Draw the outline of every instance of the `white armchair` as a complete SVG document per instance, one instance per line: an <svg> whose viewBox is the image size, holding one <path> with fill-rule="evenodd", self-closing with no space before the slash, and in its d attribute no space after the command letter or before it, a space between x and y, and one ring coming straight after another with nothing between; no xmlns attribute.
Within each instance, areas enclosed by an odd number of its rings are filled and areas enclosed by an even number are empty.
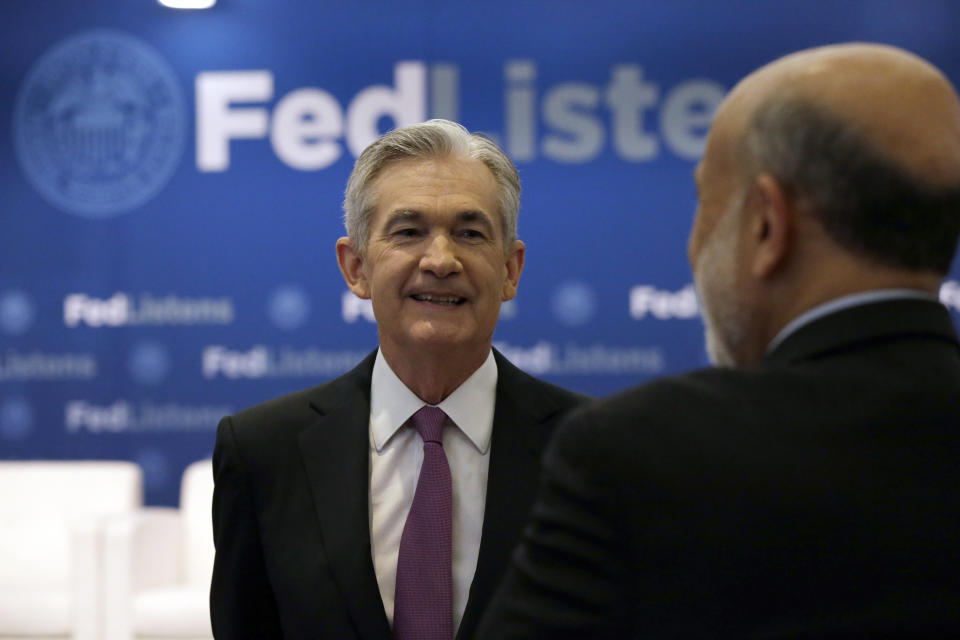
<svg viewBox="0 0 960 640"><path fill-rule="evenodd" d="M213 483L211 460L194 462L184 472L181 485L180 509L162 508L146 508L137 513L110 521L106 527L106 618L104 639L109 640L131 640L136 638L194 640L212 638L209 614L209 589L214 553L211 518Z"/></svg>
<svg viewBox="0 0 960 640"><path fill-rule="evenodd" d="M0 638L71 638L75 640L100 640L102 636L102 601L104 588L100 572L103 550L99 527L100 519L108 515L133 511L143 505L142 472L134 463L113 461L0 461Z"/></svg>

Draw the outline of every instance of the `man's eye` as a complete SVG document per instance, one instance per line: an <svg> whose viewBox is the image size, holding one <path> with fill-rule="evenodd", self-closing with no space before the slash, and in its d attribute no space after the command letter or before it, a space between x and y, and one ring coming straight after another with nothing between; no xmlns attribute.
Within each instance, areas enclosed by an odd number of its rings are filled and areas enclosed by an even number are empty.
<svg viewBox="0 0 960 640"><path fill-rule="evenodd" d="M461 236L468 239L482 239L486 236L481 231L474 229L465 229L461 231Z"/></svg>
<svg viewBox="0 0 960 640"><path fill-rule="evenodd" d="M394 236L407 237L414 237L419 234L419 230L415 228L399 228L394 231Z"/></svg>

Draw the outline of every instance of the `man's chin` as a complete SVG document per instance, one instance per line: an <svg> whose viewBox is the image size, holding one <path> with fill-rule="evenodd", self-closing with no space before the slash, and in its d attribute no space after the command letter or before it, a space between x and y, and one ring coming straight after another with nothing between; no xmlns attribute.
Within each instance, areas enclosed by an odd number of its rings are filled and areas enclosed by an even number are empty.
<svg viewBox="0 0 960 640"><path fill-rule="evenodd" d="M465 328L462 323L427 323L426 326L417 326L412 329L408 337L408 344L424 350L447 350L454 351L466 348L478 342L464 331Z"/></svg>

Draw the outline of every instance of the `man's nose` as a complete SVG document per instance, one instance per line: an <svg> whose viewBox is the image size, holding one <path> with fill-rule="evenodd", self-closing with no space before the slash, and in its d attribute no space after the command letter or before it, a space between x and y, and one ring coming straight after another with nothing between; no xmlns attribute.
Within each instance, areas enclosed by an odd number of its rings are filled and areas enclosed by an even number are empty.
<svg viewBox="0 0 960 640"><path fill-rule="evenodd" d="M441 278L463 270L457 254L456 245L447 234L437 234L430 237L420 261L420 270L428 271Z"/></svg>

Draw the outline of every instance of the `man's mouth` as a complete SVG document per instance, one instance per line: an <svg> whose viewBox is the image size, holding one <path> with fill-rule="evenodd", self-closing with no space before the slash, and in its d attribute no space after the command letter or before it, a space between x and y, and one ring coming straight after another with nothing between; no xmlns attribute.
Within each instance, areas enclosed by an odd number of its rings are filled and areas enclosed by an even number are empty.
<svg viewBox="0 0 960 640"><path fill-rule="evenodd" d="M410 297L418 301L438 304L455 306L466 302L466 298L450 295L423 294L414 294Z"/></svg>

